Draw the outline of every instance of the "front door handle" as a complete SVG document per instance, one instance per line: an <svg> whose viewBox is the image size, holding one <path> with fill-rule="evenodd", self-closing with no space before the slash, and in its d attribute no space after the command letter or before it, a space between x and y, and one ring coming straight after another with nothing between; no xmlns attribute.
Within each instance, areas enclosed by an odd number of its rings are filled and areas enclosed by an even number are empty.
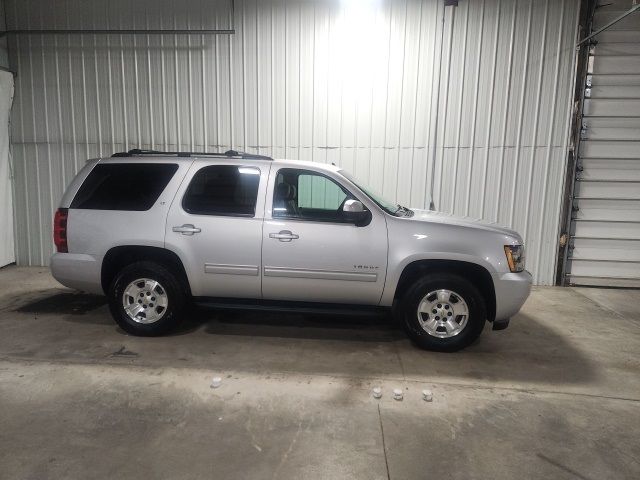
<svg viewBox="0 0 640 480"><path fill-rule="evenodd" d="M289 242L294 239L298 239L300 235L294 234L288 230L283 230L277 233L270 233L269 236L270 238L277 239L282 242Z"/></svg>
<svg viewBox="0 0 640 480"><path fill-rule="evenodd" d="M180 226L173 226L172 231L177 233L181 233L184 235L192 235L196 233L200 233L201 229L194 226L195 225L189 224L184 224Z"/></svg>

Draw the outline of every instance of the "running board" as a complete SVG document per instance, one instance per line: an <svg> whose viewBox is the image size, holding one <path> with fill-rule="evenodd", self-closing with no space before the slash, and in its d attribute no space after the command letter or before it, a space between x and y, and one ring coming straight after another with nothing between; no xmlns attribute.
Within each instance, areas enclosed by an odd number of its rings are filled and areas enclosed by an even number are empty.
<svg viewBox="0 0 640 480"><path fill-rule="evenodd" d="M194 297L192 302L199 307L228 310L251 310L283 312L323 314L345 315L354 316L379 316L388 314L391 310L388 308L375 306L325 303L301 302L272 301L268 300L247 300L228 298L202 297Z"/></svg>

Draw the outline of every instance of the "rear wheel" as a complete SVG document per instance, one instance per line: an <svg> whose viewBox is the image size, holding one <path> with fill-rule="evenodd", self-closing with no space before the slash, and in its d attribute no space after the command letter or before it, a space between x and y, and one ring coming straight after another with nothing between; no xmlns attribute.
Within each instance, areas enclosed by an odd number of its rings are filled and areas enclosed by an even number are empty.
<svg viewBox="0 0 640 480"><path fill-rule="evenodd" d="M109 290L109 304L112 315L120 327L130 334L142 336L154 336L161 335L175 328L178 324L185 305L185 294L179 282L173 274L162 265L148 261L141 261L126 266L118 273Z"/></svg>
<svg viewBox="0 0 640 480"><path fill-rule="evenodd" d="M423 277L413 284L401 300L398 313L407 334L418 346L424 349L440 351L455 351L464 348L477 339L483 329L486 318L485 301L476 287L463 277L452 274L440 273Z"/></svg>

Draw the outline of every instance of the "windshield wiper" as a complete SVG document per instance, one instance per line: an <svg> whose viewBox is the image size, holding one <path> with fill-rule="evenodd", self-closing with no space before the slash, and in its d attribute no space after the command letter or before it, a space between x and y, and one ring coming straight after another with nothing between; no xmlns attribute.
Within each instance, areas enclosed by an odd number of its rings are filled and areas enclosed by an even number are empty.
<svg viewBox="0 0 640 480"><path fill-rule="evenodd" d="M398 207L395 213L394 214L402 213L403 217L404 216L410 217L414 215L414 212L406 207L403 206L399 204L397 204L397 208Z"/></svg>

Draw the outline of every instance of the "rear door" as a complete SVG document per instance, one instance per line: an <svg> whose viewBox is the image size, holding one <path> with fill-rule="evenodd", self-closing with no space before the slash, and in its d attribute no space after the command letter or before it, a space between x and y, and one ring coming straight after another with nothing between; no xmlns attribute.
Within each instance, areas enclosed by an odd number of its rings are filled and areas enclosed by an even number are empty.
<svg viewBox="0 0 640 480"><path fill-rule="evenodd" d="M267 299L372 305L378 305L383 290L386 273L387 249L387 233L386 222L382 213L372 209L372 221L367 226L358 226L344 221L341 208L347 199L365 200L354 195L336 178L327 173L309 169L279 168L273 167L267 196L263 240L263 298Z"/></svg>
<svg viewBox="0 0 640 480"><path fill-rule="evenodd" d="M165 239L166 247L179 255L185 267L194 296L261 298L261 281L260 277L262 230L265 194L270 165L266 162L254 161L243 163L201 159L195 161L172 203L167 219Z"/></svg>

